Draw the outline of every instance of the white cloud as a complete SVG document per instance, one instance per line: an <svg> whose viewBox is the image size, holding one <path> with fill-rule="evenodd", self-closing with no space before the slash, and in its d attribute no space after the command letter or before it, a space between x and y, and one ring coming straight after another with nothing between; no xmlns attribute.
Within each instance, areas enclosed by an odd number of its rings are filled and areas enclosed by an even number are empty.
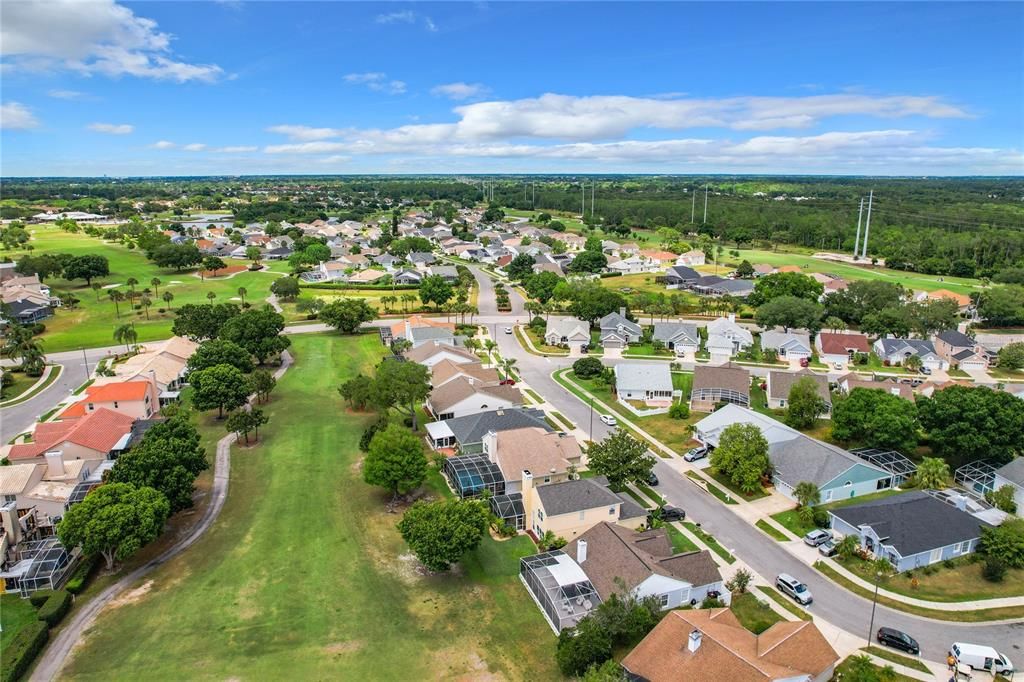
<svg viewBox="0 0 1024 682"><path fill-rule="evenodd" d="M277 125L266 128L267 132L278 133L286 136L293 140L303 140L307 141L327 139L340 136L345 133L343 130L330 128L317 128L301 125Z"/></svg>
<svg viewBox="0 0 1024 682"><path fill-rule="evenodd" d="M407 83L399 80L389 80L386 73L378 72L367 72L365 73L353 73L347 74L342 78L346 83L364 85L373 91L384 92L390 94L401 94L405 92L407 88Z"/></svg>
<svg viewBox="0 0 1024 682"><path fill-rule="evenodd" d="M177 145L173 142L165 140L161 140L150 146L153 148L163 150L175 148Z"/></svg>
<svg viewBox="0 0 1024 682"><path fill-rule="evenodd" d="M0 105L0 129L17 130L23 130L35 128L39 126L39 122L29 108L22 104L17 102L10 102Z"/></svg>
<svg viewBox="0 0 1024 682"><path fill-rule="evenodd" d="M205 150L207 147L207 145L202 143L192 143L183 145L182 150L196 152Z"/></svg>
<svg viewBox="0 0 1024 682"><path fill-rule="evenodd" d="M75 100L84 98L86 95L82 92L72 90L54 89L47 92L48 96L52 98L68 100Z"/></svg>
<svg viewBox="0 0 1024 682"><path fill-rule="evenodd" d="M225 146L217 148L214 151L221 153L244 153L257 151L260 147L249 145L238 145L236 146Z"/></svg>
<svg viewBox="0 0 1024 682"><path fill-rule="evenodd" d="M375 19L376 23L382 24L405 23L413 23L416 19L416 13L410 10L400 11L387 13L378 15Z"/></svg>
<svg viewBox="0 0 1024 682"><path fill-rule="evenodd" d="M158 30L157 23L149 18L136 16L132 10L111 0L21 0L4 4L3 24L0 28L0 51L5 67L39 71L70 70L86 74L98 73L110 76L132 75L140 77L183 82L194 80L212 82L223 76L223 70L215 64L193 64L176 60L170 49L171 35Z"/></svg>
<svg viewBox="0 0 1024 682"><path fill-rule="evenodd" d="M437 32L438 28L434 21L433 21L431 17L427 16L424 19L424 25L427 31L432 32Z"/></svg>
<svg viewBox="0 0 1024 682"><path fill-rule="evenodd" d="M134 126L129 124L94 123L87 125L87 129L101 133L115 135L126 135L131 134L134 130Z"/></svg>
<svg viewBox="0 0 1024 682"><path fill-rule="evenodd" d="M429 91L434 95L446 97L453 100L463 100L478 97L488 92L488 88L481 84L477 83L454 82L436 86Z"/></svg>

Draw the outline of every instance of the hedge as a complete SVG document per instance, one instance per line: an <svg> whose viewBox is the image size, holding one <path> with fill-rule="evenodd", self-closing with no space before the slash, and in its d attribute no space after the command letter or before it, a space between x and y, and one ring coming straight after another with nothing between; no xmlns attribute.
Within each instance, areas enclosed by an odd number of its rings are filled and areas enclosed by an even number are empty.
<svg viewBox="0 0 1024 682"><path fill-rule="evenodd" d="M624 274L621 272L604 272L600 274L598 278L603 279L622 276Z"/></svg>
<svg viewBox="0 0 1024 682"><path fill-rule="evenodd" d="M46 644L49 637L49 629L47 624L41 621L34 621L27 624L18 632L3 652L4 663L1 678L2 682L14 682L23 676Z"/></svg>
<svg viewBox="0 0 1024 682"><path fill-rule="evenodd" d="M32 593L29 597L30 603L37 608L43 605L54 593L54 591L49 589L44 589Z"/></svg>
<svg viewBox="0 0 1024 682"><path fill-rule="evenodd" d="M66 614L70 608L73 600L72 594L64 589L53 594L40 608L37 615L40 621L44 621L51 627L56 626Z"/></svg>
<svg viewBox="0 0 1024 682"><path fill-rule="evenodd" d="M66 584L65 589L72 594L77 595L83 590L90 575L98 563L98 556L93 555L85 558L82 562L76 569Z"/></svg>

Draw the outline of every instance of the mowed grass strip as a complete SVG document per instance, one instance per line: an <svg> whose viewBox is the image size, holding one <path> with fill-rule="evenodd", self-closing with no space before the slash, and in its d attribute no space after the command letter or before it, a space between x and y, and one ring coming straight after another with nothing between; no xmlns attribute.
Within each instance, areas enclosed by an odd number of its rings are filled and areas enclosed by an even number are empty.
<svg viewBox="0 0 1024 682"><path fill-rule="evenodd" d="M424 576L394 527L400 516L385 511L388 494L362 483L358 442L361 432L375 415L348 411L335 389L347 377L370 372L384 350L375 336L306 335L293 337L296 364L284 375L266 409L270 417L260 445L233 450L230 494L219 520L197 544L156 571L128 597L101 615L64 673L69 678L135 680L143 669L149 679L349 679L556 678L553 635L516 575L520 556L534 551L528 538L499 543L489 538L450 575ZM441 485L436 471L426 487L431 492Z"/></svg>

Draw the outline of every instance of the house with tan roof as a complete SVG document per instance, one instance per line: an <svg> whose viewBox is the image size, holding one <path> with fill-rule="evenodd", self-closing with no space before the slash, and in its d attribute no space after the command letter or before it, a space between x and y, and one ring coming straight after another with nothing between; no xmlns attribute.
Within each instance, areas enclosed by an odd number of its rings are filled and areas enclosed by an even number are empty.
<svg viewBox="0 0 1024 682"><path fill-rule="evenodd" d="M817 336L815 343L821 362L839 368L843 368L859 353L869 354L871 350L867 337L863 334L851 332L826 332L822 331Z"/></svg>
<svg viewBox="0 0 1024 682"><path fill-rule="evenodd" d="M970 297L945 289L941 289L928 292L920 292L915 294L914 299L919 302L928 301L948 300L953 302L957 305L958 311L962 313L967 311L970 307L972 303Z"/></svg>
<svg viewBox="0 0 1024 682"><path fill-rule="evenodd" d="M486 434L483 441L483 453L498 466L504 479L506 492L522 492L524 478L532 477L532 485L540 485L567 480L570 467L580 467L583 463L583 454L579 444L573 436L564 433L550 432L534 426Z"/></svg>
<svg viewBox="0 0 1024 682"><path fill-rule="evenodd" d="M750 373L740 366L729 363L721 366L699 365L695 366L689 409L702 412L712 412L719 403L730 403L746 407L750 406Z"/></svg>
<svg viewBox="0 0 1024 682"><path fill-rule="evenodd" d="M358 272L348 277L348 283L364 283L369 284L374 283L388 276L388 273L380 270L366 269Z"/></svg>
<svg viewBox="0 0 1024 682"><path fill-rule="evenodd" d="M438 389L454 379L461 377L467 377L483 384L496 385L502 380L496 368L484 368L481 363L456 363L446 358L431 367L431 385L433 389Z"/></svg>
<svg viewBox="0 0 1024 682"><path fill-rule="evenodd" d="M105 408L127 415L135 419L148 419L160 410L159 391L153 376L130 381L94 384L86 388L85 397L71 405L60 413L59 420L78 419L94 412L98 409Z"/></svg>
<svg viewBox="0 0 1024 682"><path fill-rule="evenodd" d="M679 255L675 260L675 264L680 266L693 267L703 265L706 263L706 255L703 250L695 249Z"/></svg>
<svg viewBox="0 0 1024 682"><path fill-rule="evenodd" d="M457 364L480 363L480 358L470 351L440 340L432 340L423 343L405 352L404 356L406 360L424 365L430 368L439 363L446 360Z"/></svg>
<svg viewBox="0 0 1024 682"><path fill-rule="evenodd" d="M64 461L59 452L54 451L46 454L45 463L29 462L0 467L0 499L3 503L16 502L18 510L34 509L38 525L52 525L52 518L63 517L67 505L76 486L87 478L95 467L85 460Z"/></svg>
<svg viewBox="0 0 1024 682"><path fill-rule="evenodd" d="M514 386L496 384L489 381L482 381L468 374L463 374L451 378L440 386L432 390L425 403L427 410L438 420L445 420L474 414L485 411L522 405L524 401L520 390Z"/></svg>
<svg viewBox="0 0 1024 682"><path fill-rule="evenodd" d="M881 390L909 401L914 401L914 393L911 385L898 382L891 378L875 381L860 378L856 373L851 372L838 378L836 384L840 392L848 394L857 388L872 390Z"/></svg>
<svg viewBox="0 0 1024 682"><path fill-rule="evenodd" d="M128 381L153 379L161 393L159 398L165 401L175 399L180 388L185 384L188 371L187 366L188 360L198 347L198 343L184 337L175 336L164 341L145 344L143 351L121 363L114 364L111 368L114 372L115 377L98 377L94 385L100 385Z"/></svg>
<svg viewBox="0 0 1024 682"><path fill-rule="evenodd" d="M708 550L676 553L664 528L638 532L609 521L601 521L567 544L565 548L523 558L520 565L520 576L555 632L572 627L599 604L624 590L638 598L654 597L664 610L699 603L711 592L718 592L726 602L730 597L723 587L722 577Z"/></svg>
<svg viewBox="0 0 1024 682"><path fill-rule="evenodd" d="M78 419L38 423L34 429L31 442L11 445L6 457L12 462L44 462L46 453L50 451L60 451L64 461L82 460L99 461L107 459L130 436L134 418L105 408L101 408Z"/></svg>
<svg viewBox="0 0 1024 682"><path fill-rule="evenodd" d="M839 656L812 621L782 621L774 624L759 635L747 630L728 608L672 611L621 661L629 679L662 682L694 679L709 682L824 682L831 679Z"/></svg>
<svg viewBox="0 0 1024 682"><path fill-rule="evenodd" d="M823 418L830 418L832 403L827 376L815 373L808 369L803 369L796 372L778 371L774 370L769 371L766 381L767 406L772 409L784 409L788 407L789 394L794 384L803 379L808 378L814 383L817 394L824 402L826 407L824 412L819 416Z"/></svg>

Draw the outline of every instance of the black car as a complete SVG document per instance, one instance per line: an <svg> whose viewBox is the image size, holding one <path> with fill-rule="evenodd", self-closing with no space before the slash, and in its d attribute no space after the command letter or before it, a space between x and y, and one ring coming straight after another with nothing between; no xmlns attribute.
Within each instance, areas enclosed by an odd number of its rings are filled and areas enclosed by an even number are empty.
<svg viewBox="0 0 1024 682"><path fill-rule="evenodd" d="M668 505L667 505L660 508L660 517L664 522L681 521L685 519L685 511L680 508Z"/></svg>
<svg viewBox="0 0 1024 682"><path fill-rule="evenodd" d="M885 627L881 627L877 633L876 638L879 643L905 652L914 655L919 655L920 651L919 645L917 641L905 633L896 629Z"/></svg>
<svg viewBox="0 0 1024 682"><path fill-rule="evenodd" d="M659 480L656 474L652 470L648 476L646 480L647 485L652 486L656 486L659 484Z"/></svg>

